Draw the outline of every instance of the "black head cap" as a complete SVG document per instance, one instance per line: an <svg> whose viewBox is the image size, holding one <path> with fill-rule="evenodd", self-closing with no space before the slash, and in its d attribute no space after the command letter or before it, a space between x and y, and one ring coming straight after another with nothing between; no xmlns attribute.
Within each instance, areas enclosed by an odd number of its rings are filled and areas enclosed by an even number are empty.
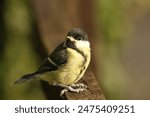
<svg viewBox="0 0 150 117"><path fill-rule="evenodd" d="M88 40L88 36L86 32L81 29L77 28L73 28L75 29L70 30L67 35L68 36L72 36L74 39L79 40L87 41Z"/></svg>

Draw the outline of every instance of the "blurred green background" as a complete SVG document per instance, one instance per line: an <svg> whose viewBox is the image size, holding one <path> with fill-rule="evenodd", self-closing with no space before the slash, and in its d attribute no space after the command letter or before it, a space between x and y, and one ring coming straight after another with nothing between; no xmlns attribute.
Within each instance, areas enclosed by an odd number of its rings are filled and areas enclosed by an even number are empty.
<svg viewBox="0 0 150 117"><path fill-rule="evenodd" d="M71 2L68 0L64 0L65 2L58 0L54 1L50 0L53 7L48 10L54 9L58 9L56 4L60 4L61 8L59 8L60 12L49 18L51 23L51 20L55 20L63 18L70 22L70 25L67 21L64 25L65 31L61 34L62 39L66 34L70 27L83 26L76 21L76 17L82 18L83 22L90 19L92 23L93 28L87 22L87 28L84 27L87 32L92 32L90 35L91 39L90 40L92 44L93 59L95 64L93 70L98 80L103 92L107 99L150 99L150 52L150 0L124 0L126 1L118 0L94 0L92 1L88 0L83 3L92 3L92 5L85 4L78 2L74 0ZM31 1L27 0L1 0L0 3L0 93L0 99L45 99L41 86L40 82L35 80L35 81L16 86L11 85L13 81L25 74L35 71L40 64L43 59L45 54L41 46L44 45L40 40L44 40L40 33L42 32L37 20L39 15L37 15L40 10L35 10L39 4L34 0ZM81 16L80 11L85 8L89 9L85 12L93 15L88 19ZM60 33L61 30L57 30L58 25L62 24L60 22L53 24L52 29L53 29ZM45 4L45 7L41 8L42 9L47 10L48 5ZM75 10L74 12L71 6L69 5L76 6ZM65 9L70 12L70 14L65 12L61 13ZM71 25L71 22L76 22L77 25ZM64 7L66 4L69 7ZM43 0L43 3L47 0ZM44 18L47 18L46 14ZM63 6L63 2L65 5Z"/></svg>

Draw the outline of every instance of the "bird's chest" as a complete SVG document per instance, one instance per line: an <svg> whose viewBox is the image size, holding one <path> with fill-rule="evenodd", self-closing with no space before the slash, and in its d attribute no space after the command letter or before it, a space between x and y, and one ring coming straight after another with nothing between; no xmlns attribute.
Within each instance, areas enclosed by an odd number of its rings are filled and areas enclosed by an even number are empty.
<svg viewBox="0 0 150 117"><path fill-rule="evenodd" d="M63 79L66 80L73 80L79 75L80 71L84 65L84 61L85 61L84 57L79 53L76 51L72 49L67 49L68 58L66 64L62 65L59 70L61 71L58 73L62 74L60 75L60 79L63 80Z"/></svg>
<svg viewBox="0 0 150 117"><path fill-rule="evenodd" d="M66 62L66 67L70 67L69 68L71 71L72 73L72 70L76 70L74 71L78 70L77 71L81 69L84 64L85 60L84 56L83 56L78 52L72 49L67 49L68 57L67 64Z"/></svg>
<svg viewBox="0 0 150 117"><path fill-rule="evenodd" d="M89 63L90 59L88 58L91 58L86 56L86 58L80 53L75 50L69 48L68 50L67 48L68 56L67 63L58 70L62 71L58 73L60 73L58 79L59 82L63 84L69 85L77 82L83 75ZM89 55L88 53L87 55Z"/></svg>

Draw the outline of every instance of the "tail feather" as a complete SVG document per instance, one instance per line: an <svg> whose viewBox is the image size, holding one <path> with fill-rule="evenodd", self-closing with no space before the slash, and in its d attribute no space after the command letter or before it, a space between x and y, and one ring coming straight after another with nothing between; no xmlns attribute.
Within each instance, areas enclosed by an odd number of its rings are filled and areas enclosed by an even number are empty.
<svg viewBox="0 0 150 117"><path fill-rule="evenodd" d="M36 71L35 73L27 74L23 76L19 79L14 82L13 84L16 85L14 84L19 84L32 80L36 78L38 74L37 73Z"/></svg>

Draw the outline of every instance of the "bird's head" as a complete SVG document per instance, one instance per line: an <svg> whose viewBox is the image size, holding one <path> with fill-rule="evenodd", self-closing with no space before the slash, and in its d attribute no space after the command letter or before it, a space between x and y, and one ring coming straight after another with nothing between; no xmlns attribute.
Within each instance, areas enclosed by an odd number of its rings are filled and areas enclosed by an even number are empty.
<svg viewBox="0 0 150 117"><path fill-rule="evenodd" d="M81 29L77 28L75 28L71 30L68 32L66 39L67 37L67 42L69 46L69 44L73 46L74 46L80 50L82 50L84 48L90 48L90 42L89 42L87 33Z"/></svg>

